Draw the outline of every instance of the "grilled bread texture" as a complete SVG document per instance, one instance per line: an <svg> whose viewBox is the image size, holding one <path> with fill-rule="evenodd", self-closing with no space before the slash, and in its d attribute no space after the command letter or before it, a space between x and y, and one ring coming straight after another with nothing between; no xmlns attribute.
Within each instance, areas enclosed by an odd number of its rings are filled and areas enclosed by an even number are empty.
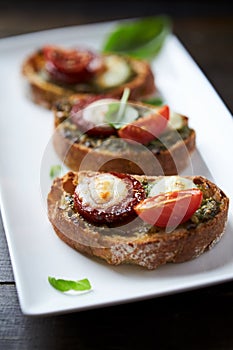
<svg viewBox="0 0 233 350"><path fill-rule="evenodd" d="M106 225L95 225L89 222L80 215L76 210L73 204L73 197L75 189L79 181L80 173L70 172L62 177L55 179L48 195L48 217L58 237L71 247L79 252L91 257L96 257L105 260L109 265L130 264L137 265L151 270L155 269L159 266L168 263L181 263L196 258L200 255L214 246L222 236L227 222L229 199L217 185L204 177L200 176L186 177L191 180L203 191L203 203L197 212L187 221L181 224L169 232L162 228L145 223L140 217L137 217L129 223L121 226L113 227ZM149 184L156 180L161 179L161 177L135 175L134 177L143 184ZM87 177L89 172L84 173Z"/></svg>

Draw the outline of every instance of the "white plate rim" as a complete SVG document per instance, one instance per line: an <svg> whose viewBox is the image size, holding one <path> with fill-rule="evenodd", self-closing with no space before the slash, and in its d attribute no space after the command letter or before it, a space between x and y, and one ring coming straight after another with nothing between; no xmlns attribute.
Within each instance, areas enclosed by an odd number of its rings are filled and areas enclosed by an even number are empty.
<svg viewBox="0 0 233 350"><path fill-rule="evenodd" d="M92 300L89 304L74 306L65 304L59 309L50 305L39 308L40 301L35 308L31 305L27 304L26 295L21 278L21 272L19 272L17 266L19 257L15 255L14 236L10 230L11 220L9 213L6 209L3 183L0 184L0 204L2 217L14 273L16 285L22 312L27 315L45 315L69 312L133 301L179 292L227 281L233 279L233 271L223 269L222 274L212 275L205 275L196 281L188 281L176 287L171 288L171 286L165 287L159 292L144 292L143 294L135 296L119 296L112 299L100 299L96 302ZM96 35L98 30L102 33L111 28L117 21L112 22L99 23L48 30L34 33L25 34L0 40L0 48L7 51L8 50L12 51L25 48L29 49L29 46L33 43L39 45L44 43L44 38L48 36L55 39L59 35L59 40L62 41L69 36L69 40L74 40L74 32L79 30L85 32L84 37L88 39L94 29ZM233 127L231 115L229 111L217 93L196 63L181 43L177 37L171 35L169 40L171 41L170 47L176 49L180 56L187 65L186 69L192 71L192 76L197 76L197 80L202 82L205 88L205 92L215 103L215 105L223 115L224 120L224 138L222 139L223 145L229 152L233 144L230 135L232 135ZM208 162L209 173L214 174L215 181L220 184L229 195L230 199L233 198L231 186L232 172L232 166L228 164L228 172L224 174L224 180L220 169L226 167L226 163L224 158L219 156L221 153L221 149L216 151L214 155L210 155L209 150L204 142L203 131L208 123L203 120L203 130L200 126L200 121L191 120L194 126L198 129L200 137L199 149L204 160ZM212 120L213 126L213 138L219 132L219 121L217 117ZM216 167L216 156L218 159L218 164ZM222 124L220 129L223 130ZM228 219L232 220L232 216ZM180 104L181 109L183 104ZM176 108L176 101L174 105ZM0 173L0 180L2 180ZM95 289L92 293L94 295Z"/></svg>

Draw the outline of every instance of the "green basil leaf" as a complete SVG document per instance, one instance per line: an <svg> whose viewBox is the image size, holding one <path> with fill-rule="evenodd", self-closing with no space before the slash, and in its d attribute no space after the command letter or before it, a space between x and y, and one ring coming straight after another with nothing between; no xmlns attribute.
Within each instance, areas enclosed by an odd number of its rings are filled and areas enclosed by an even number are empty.
<svg viewBox="0 0 233 350"><path fill-rule="evenodd" d="M53 165L52 167L51 165L49 176L50 174L50 178L52 179L60 175L61 169L62 169L61 165Z"/></svg>
<svg viewBox="0 0 233 350"><path fill-rule="evenodd" d="M127 104L127 100L128 100L130 94L130 90L129 88L125 88L122 96L120 102L114 102L110 104L109 103L108 110L105 115L105 122L109 124L111 126L117 129L121 128L123 124L127 124L133 121L138 118L138 113L137 109Z"/></svg>
<svg viewBox="0 0 233 350"><path fill-rule="evenodd" d="M156 106L160 106L164 104L164 102L162 98L158 97L154 97L154 98L143 99L142 102L148 104Z"/></svg>
<svg viewBox="0 0 233 350"><path fill-rule="evenodd" d="M146 17L141 19L133 20L128 20L122 23L117 25L113 31L107 36L103 45L102 51L105 53L119 53L126 54L135 58L151 60L158 54L162 47L166 38L171 31L171 21L169 17L164 15L165 16L160 16Z"/></svg>
<svg viewBox="0 0 233 350"><path fill-rule="evenodd" d="M139 114L138 110L134 107L133 107L128 104L127 104L125 109L124 114L120 119L116 117L114 120L114 115L111 115L107 116L106 122L111 126L115 128L115 129L119 129L123 126L127 124L131 123L137 119L139 115Z"/></svg>
<svg viewBox="0 0 233 350"><path fill-rule="evenodd" d="M88 279L84 279L76 281L71 280L57 279L53 277L49 276L48 279L49 282L51 286L52 286L56 289L62 292L66 292L71 290L78 291L86 291L91 289L91 285Z"/></svg>
<svg viewBox="0 0 233 350"><path fill-rule="evenodd" d="M118 110L119 112L119 107L120 103L118 101L117 103L113 103L109 104L108 109L105 115L105 119L106 123L110 124L109 125L114 127L115 121L116 123L117 116Z"/></svg>
<svg viewBox="0 0 233 350"><path fill-rule="evenodd" d="M126 103L128 99L130 94L130 90L129 88L125 88L122 96L120 102L116 102L109 104L107 113L105 115L105 121L110 125L114 127L114 124L120 122L124 115L126 108Z"/></svg>

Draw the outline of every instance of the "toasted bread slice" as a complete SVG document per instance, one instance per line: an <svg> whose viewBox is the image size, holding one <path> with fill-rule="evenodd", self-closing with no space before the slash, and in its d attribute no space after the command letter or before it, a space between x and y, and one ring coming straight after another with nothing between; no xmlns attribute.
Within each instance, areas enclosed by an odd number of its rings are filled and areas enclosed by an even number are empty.
<svg viewBox="0 0 233 350"><path fill-rule="evenodd" d="M196 134L194 129L189 128L188 123L188 118L185 116L181 116L182 122L181 128L171 130L166 133L162 134L160 138L146 146L140 145L135 146L118 137L113 136L103 138L91 137L84 134L74 125L70 117L70 110L80 97L80 96L73 95L69 98L59 102L53 107L55 131L53 137L54 148L61 160L73 171L87 170L114 171L133 174L160 175L170 175L177 174L183 171L190 161L190 157L195 148L196 142ZM153 107L138 101L137 105L143 106L147 108Z"/></svg>
<svg viewBox="0 0 233 350"><path fill-rule="evenodd" d="M201 176L185 177L191 180L201 189L205 203L210 203L209 207L203 203L199 210L199 214L195 213L189 220L178 226L172 232L166 232L165 229L155 226L146 223L138 217L128 224L116 227L108 227L108 225L94 225L83 218L75 209L73 202L73 197L75 189L79 181L80 173L69 172L61 178L55 179L48 195L48 217L57 235L61 239L67 244L81 253L100 258L113 265L126 264L130 264L139 265L148 269L154 269L163 264L170 263L181 263L195 258L214 246L223 235L225 226L227 221L229 201L228 197L212 182ZM148 185L162 177L142 176L135 175L134 178L140 181L144 185ZM87 171L84 175L88 175Z"/></svg>
<svg viewBox="0 0 233 350"><path fill-rule="evenodd" d="M153 72L148 62L126 56L113 54L103 54L102 56L104 60L108 62L107 70L103 73L100 74L94 83L86 84L70 84L58 83L48 77L45 70L45 59L42 50L38 50L25 59L22 65L22 73L29 84L31 97L36 104L42 105L48 109L52 108L53 104L62 98L70 96L76 93L82 96L105 94L114 97L120 97L127 86L131 92L130 98L136 100L143 97L152 95L156 90ZM125 81L121 79L118 83L108 86L104 85L106 80L110 77L112 83L111 72L112 68L114 71L114 80L117 80L117 76L127 75ZM117 60L119 60L129 67L129 72L118 73L116 63ZM121 68L119 64L119 71Z"/></svg>

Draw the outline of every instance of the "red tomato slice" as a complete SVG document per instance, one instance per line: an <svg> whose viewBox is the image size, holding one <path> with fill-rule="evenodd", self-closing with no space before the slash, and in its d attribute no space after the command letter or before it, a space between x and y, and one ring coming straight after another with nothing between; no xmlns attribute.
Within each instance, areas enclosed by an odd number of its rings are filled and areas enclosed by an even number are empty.
<svg viewBox="0 0 233 350"><path fill-rule="evenodd" d="M46 68L49 74L55 79L62 82L69 83L75 83L84 82L91 78L96 73L103 69L103 64L102 60L100 56L88 50L82 49L64 49L59 47L53 46L46 46L42 49L46 63Z"/></svg>
<svg viewBox="0 0 233 350"><path fill-rule="evenodd" d="M145 199L135 206L135 210L142 220L152 225L162 227L175 227L184 222L188 220L195 212L200 206L203 198L203 193L198 189L194 188L185 190L164 193L153 197Z"/></svg>
<svg viewBox="0 0 233 350"><path fill-rule="evenodd" d="M129 140L135 141L139 143L146 144L158 137L166 127L169 119L169 108L166 104L165 106L161 107L157 112L144 117L140 118L132 123L124 126L118 130L119 137Z"/></svg>

